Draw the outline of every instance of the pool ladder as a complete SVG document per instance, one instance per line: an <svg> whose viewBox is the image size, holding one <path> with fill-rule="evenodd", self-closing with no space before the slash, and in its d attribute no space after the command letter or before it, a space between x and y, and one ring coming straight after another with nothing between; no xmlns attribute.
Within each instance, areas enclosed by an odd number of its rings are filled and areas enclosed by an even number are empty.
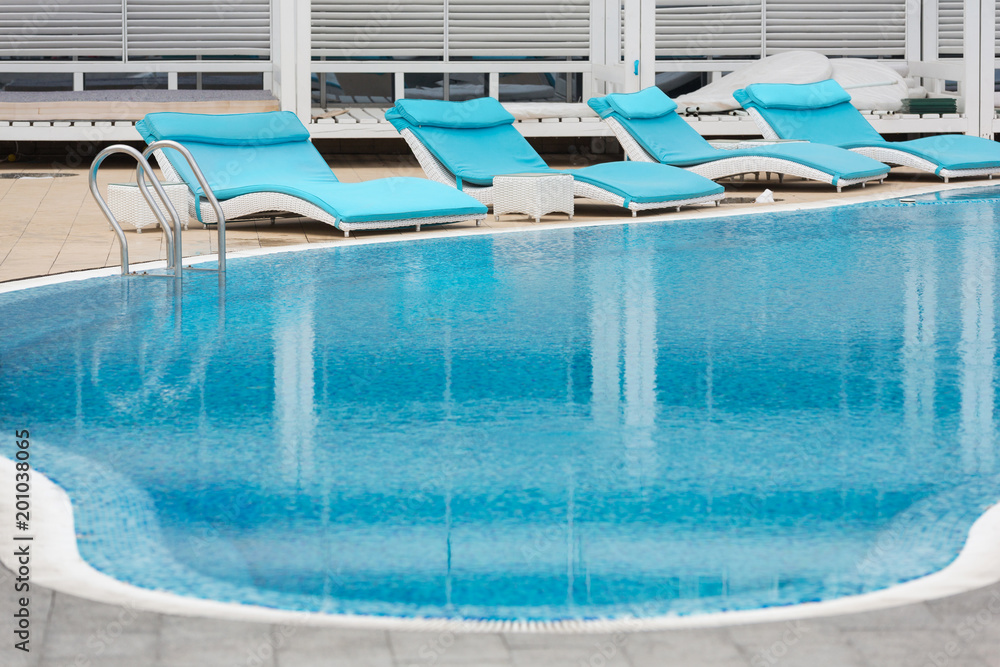
<svg viewBox="0 0 1000 667"><path fill-rule="evenodd" d="M136 275L181 278L183 260L180 216L155 175L148 161L148 156L155 150L169 148L178 152L187 162L217 216L218 260L216 268L199 268L188 266L187 270L217 272L224 275L226 269L225 216L219 203L202 172L190 152L179 143L167 139L151 143L142 153L131 146L120 144L110 146L99 153L92 163L89 176L89 185L91 193L116 234L120 244L122 275ZM163 229L167 242L167 271L134 273L129 270L128 243L124 232L100 192L97 182L97 173L104 160L111 155L120 153L130 155L137 161L136 178L140 193ZM154 201L146 183L147 173L154 190L169 212L172 224L168 224L160 208Z"/></svg>

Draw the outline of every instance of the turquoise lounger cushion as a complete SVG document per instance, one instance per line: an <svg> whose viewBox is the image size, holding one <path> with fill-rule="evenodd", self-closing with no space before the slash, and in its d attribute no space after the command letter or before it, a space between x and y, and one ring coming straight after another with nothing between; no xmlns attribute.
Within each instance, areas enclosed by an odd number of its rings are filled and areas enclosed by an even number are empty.
<svg viewBox="0 0 1000 667"><path fill-rule="evenodd" d="M619 161L599 164L572 170L565 170L560 173L571 174L576 180L600 187L624 198L626 206L629 202L646 203L704 198L724 192L724 187L702 176L686 170L650 162L623 162Z"/></svg>
<svg viewBox="0 0 1000 667"><path fill-rule="evenodd" d="M449 102L433 100L420 100L406 99L397 101L394 110L411 125L459 129L486 128L512 124L515 119L495 98L486 97L459 102Z"/></svg>
<svg viewBox="0 0 1000 667"><path fill-rule="evenodd" d="M781 138L800 139L851 149L873 147L897 150L925 159L935 165L935 174L945 170L984 169L1000 169L1000 144L987 139L965 135L941 135L900 142L887 142L848 101L814 108L791 108L781 102L781 96L795 94L800 102L811 98L823 101L822 91L834 91L833 85L843 90L836 82L825 81L813 84L753 84L733 95L746 108L756 110ZM818 93L802 92L812 89Z"/></svg>
<svg viewBox="0 0 1000 667"><path fill-rule="evenodd" d="M753 84L742 90L746 96L759 107L790 110L803 109L809 110L830 107L851 101L851 95L834 80L829 79L823 81L805 84Z"/></svg>
<svg viewBox="0 0 1000 667"><path fill-rule="evenodd" d="M549 167L521 134L510 125L482 128L460 129L425 126L409 126L409 128L434 155L441 162L464 183L485 186L491 185L494 175L531 172L538 173L550 171Z"/></svg>
<svg viewBox="0 0 1000 667"><path fill-rule="evenodd" d="M621 162L603 164L562 172L550 168L521 134L510 124L465 129L413 125L398 110L402 100L384 115L398 130L410 130L421 142L456 178L456 186L460 188L464 185L492 186L494 176L515 173L570 173L577 180L603 188L622 197L627 202L642 203L689 199L721 193L724 189L710 180L683 170L653 163ZM468 104L464 102L440 104Z"/></svg>
<svg viewBox="0 0 1000 667"><path fill-rule="evenodd" d="M872 178L886 174L890 168L876 160L831 146L803 143L763 146L737 150L718 149L710 145L695 129L676 113L643 119L622 117L607 101L607 97L590 99L588 104L603 117L612 117L625 128L647 153L663 164L681 167L689 167L734 157L769 157L791 161L831 175L834 186L842 179Z"/></svg>
<svg viewBox="0 0 1000 667"><path fill-rule="evenodd" d="M192 114L165 112L149 114L143 120L145 131L151 136L159 138L170 138L179 142L191 141L218 145L241 146L270 145L294 142L308 141L311 135L294 113L286 111L272 112L222 115ZM194 122L191 116L198 116Z"/></svg>
<svg viewBox="0 0 1000 667"><path fill-rule="evenodd" d="M926 137L908 141L886 142L885 147L903 151L929 161L936 165L935 174L944 170L983 169L993 169L1000 168L1000 143L976 136L951 134Z"/></svg>
<svg viewBox="0 0 1000 667"><path fill-rule="evenodd" d="M212 116L196 114L170 114L187 118L170 118L174 126L159 121L162 114L149 114L135 126L147 143L168 138L182 144L191 152L218 199L223 200L250 193L273 192L291 195L310 202L341 221L350 223L411 218L484 215L488 210L480 202L449 187L424 179L403 177L380 179L358 183L340 183L308 137L298 141L255 145L212 143L177 138L190 133L181 120L203 132ZM201 219L201 197L205 195L185 159L174 150L168 148L163 150L171 164L196 195L196 214ZM161 134L174 131L178 134ZM301 128L301 123L292 115Z"/></svg>
<svg viewBox="0 0 1000 667"><path fill-rule="evenodd" d="M848 101L812 109L767 107L761 106L754 101L762 96L766 99L774 98L773 93L760 92L774 86L780 86L779 92L792 84L754 84L733 93L734 97L746 109L755 109L768 123L780 138L803 140L837 146L847 149L866 146L883 145L887 143L863 116ZM797 88L806 88L817 84L797 84Z"/></svg>
<svg viewBox="0 0 1000 667"><path fill-rule="evenodd" d="M647 119L660 117L674 112L677 108L677 104L658 88L654 86L635 93L621 94L617 93L608 95L602 99L615 112L625 118L632 119Z"/></svg>

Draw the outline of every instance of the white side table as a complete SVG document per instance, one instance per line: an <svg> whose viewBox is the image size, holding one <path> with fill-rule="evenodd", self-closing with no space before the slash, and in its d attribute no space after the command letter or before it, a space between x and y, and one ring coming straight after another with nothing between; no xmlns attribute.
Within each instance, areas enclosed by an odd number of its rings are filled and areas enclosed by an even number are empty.
<svg viewBox="0 0 1000 667"><path fill-rule="evenodd" d="M107 204L119 224L127 224L135 228L138 234L143 228L158 225L158 220L143 197L136 183L108 184ZM180 217L184 229L188 229L190 191L184 182L166 182L161 185ZM166 207L160 199L153 186L149 185L150 194L157 203L165 219L171 224L171 217Z"/></svg>
<svg viewBox="0 0 1000 667"><path fill-rule="evenodd" d="M523 213L539 222L542 215L553 212L567 213L572 220L574 212L573 177L569 174L523 173L497 176L493 178L494 196L493 210L495 219L499 220L500 214L515 213Z"/></svg>

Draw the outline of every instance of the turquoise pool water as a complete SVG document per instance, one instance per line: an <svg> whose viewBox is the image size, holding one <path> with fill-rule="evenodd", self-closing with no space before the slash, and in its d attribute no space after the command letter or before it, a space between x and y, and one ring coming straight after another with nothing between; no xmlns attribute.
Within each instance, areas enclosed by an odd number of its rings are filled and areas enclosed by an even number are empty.
<svg viewBox="0 0 1000 667"><path fill-rule="evenodd" d="M169 280L104 278L0 295L0 417L6 430L31 429L34 465L66 489L74 503L81 555L97 569L136 585L194 596L298 610L415 616L551 619L708 612L819 600L879 589L941 569L957 556L972 522L1000 496L996 398L997 191L979 197L680 223L647 223L360 246L233 260L224 291L211 275L188 274L179 300Z"/></svg>

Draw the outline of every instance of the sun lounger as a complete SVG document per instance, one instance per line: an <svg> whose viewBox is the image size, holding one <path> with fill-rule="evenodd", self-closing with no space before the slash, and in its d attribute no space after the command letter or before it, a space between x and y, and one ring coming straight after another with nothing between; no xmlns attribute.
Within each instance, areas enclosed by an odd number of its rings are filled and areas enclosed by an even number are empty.
<svg viewBox="0 0 1000 667"><path fill-rule="evenodd" d="M147 144L168 138L182 144L191 152L220 203L227 220L273 212L287 212L325 222L349 235L351 230L392 228L440 224L475 219L478 223L487 213L486 207L469 196L425 179L396 177L356 183L340 183L310 140L309 132L291 112L270 112L254 114L208 115L178 113L151 113L135 126ZM203 206L203 192L185 160L170 149L156 152L157 161L168 180L185 181L194 194L191 215L207 225L216 222L211 206Z"/></svg>
<svg viewBox="0 0 1000 667"><path fill-rule="evenodd" d="M624 207L632 211L679 207L684 205L717 202L724 196L724 188L693 173L659 164L615 162L562 171L551 169L518 131L513 127L514 117L494 98L480 98L463 102L448 102L424 100L400 100L386 112L386 117L407 141L427 175L433 180L456 187L486 204L493 204L493 180L495 176L524 173L569 173L574 177L573 194Z"/></svg>
<svg viewBox="0 0 1000 667"><path fill-rule="evenodd" d="M808 84L754 84L735 92L734 96L755 120L766 138L802 139L841 147L888 164L912 167L938 175L947 182L951 178L1000 174L1000 144L984 138L964 135L940 135L899 142L887 142L850 103L851 96L834 79Z"/></svg>
<svg viewBox="0 0 1000 667"><path fill-rule="evenodd" d="M717 179L741 174L767 172L800 177L834 185L839 191L847 186L885 178L890 168L875 160L835 147L804 142L765 145L729 150L714 147L676 113L677 104L658 88L652 87L636 93L611 95L590 99L588 103L611 127L630 159L637 161L655 162L684 168L708 178Z"/></svg>

